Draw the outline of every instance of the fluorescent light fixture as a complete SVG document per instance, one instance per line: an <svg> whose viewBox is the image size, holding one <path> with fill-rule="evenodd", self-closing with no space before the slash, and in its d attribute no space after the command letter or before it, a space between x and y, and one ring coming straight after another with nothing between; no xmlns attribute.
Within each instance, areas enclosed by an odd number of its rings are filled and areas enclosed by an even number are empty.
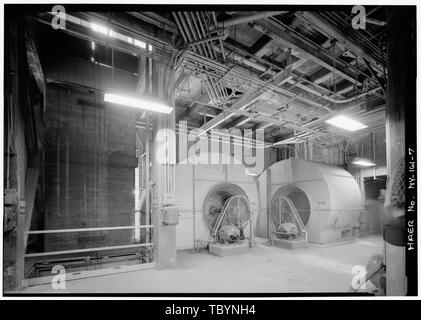
<svg viewBox="0 0 421 320"><path fill-rule="evenodd" d="M162 103L156 102L151 101L144 98L138 97L129 96L115 93L106 92L104 96L104 101L116 104L123 105L150 111L164 113L168 114L172 112L173 108L169 106Z"/></svg>
<svg viewBox="0 0 421 320"><path fill-rule="evenodd" d="M146 49L146 43L142 41L135 39L134 40L134 45L141 48Z"/></svg>
<svg viewBox="0 0 421 320"><path fill-rule="evenodd" d="M102 25L94 23L91 23L90 26L93 31L104 34L104 35L108 35L108 31L110 30L106 27Z"/></svg>
<svg viewBox="0 0 421 320"><path fill-rule="evenodd" d="M367 167L371 166L375 166L375 163L368 159L362 158L354 158L353 162L352 163L359 166Z"/></svg>
<svg viewBox="0 0 421 320"><path fill-rule="evenodd" d="M348 131L355 131L367 128L367 126L359 122L345 116L341 115L332 118L328 120L326 120L326 122L334 126L344 129Z"/></svg>
<svg viewBox="0 0 421 320"><path fill-rule="evenodd" d="M96 50L95 49L95 42L92 41L91 44L92 51Z"/></svg>

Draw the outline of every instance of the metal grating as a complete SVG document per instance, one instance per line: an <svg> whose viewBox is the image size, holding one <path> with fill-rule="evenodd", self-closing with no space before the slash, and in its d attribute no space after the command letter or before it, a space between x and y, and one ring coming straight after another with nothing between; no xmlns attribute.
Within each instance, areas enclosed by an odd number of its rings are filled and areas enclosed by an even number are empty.
<svg viewBox="0 0 421 320"><path fill-rule="evenodd" d="M402 209L405 207L405 163L404 158L401 158L397 164L391 178L388 183L388 188L387 186L388 193L386 196L386 201L388 200L390 202L389 205L391 208Z"/></svg>

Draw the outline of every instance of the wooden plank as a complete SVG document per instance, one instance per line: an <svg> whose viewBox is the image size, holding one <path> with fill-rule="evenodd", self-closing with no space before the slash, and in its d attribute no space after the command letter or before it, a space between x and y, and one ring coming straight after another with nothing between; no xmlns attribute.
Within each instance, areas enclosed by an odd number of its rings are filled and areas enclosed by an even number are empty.
<svg viewBox="0 0 421 320"><path fill-rule="evenodd" d="M132 272L142 270L153 268L157 265L154 261L150 263L141 264L120 266L95 270L82 271L78 272L66 273L66 281L78 280L79 279L89 278L102 276L120 273ZM46 284L51 284L54 276L47 276L43 277L31 278L23 280L23 287L32 286Z"/></svg>

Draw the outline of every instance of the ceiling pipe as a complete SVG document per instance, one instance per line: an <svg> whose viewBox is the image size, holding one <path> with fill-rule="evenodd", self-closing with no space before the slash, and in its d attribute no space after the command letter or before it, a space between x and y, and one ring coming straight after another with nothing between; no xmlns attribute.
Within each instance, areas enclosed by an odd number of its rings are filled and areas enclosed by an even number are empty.
<svg viewBox="0 0 421 320"><path fill-rule="evenodd" d="M292 36L289 31L282 23L277 20L259 20L258 22L252 25L253 28L262 33L266 34L272 38L281 41L286 46L307 56L312 60L329 70L339 75L348 81L360 87L363 84L352 73L356 70L349 70L349 65L341 61L335 60L338 62L335 67L333 62L331 54L325 49L319 45L313 43L309 43L308 39L304 38L300 35L298 39L296 35ZM296 34L298 32L292 31Z"/></svg>
<svg viewBox="0 0 421 320"><path fill-rule="evenodd" d="M265 86L269 89L284 95L291 97L296 95L288 90L280 88L280 87L269 84L261 80L256 79L253 77L242 73L235 70L230 70L232 76L236 76L245 77L244 79L255 82L257 86ZM352 102L357 100L367 95L373 94L378 91L382 87L378 87L367 91L354 97L349 98L340 100L329 97L323 96L323 98L327 98L328 101L335 104L342 104ZM215 61L207 61L202 57L198 58L200 62L200 59L202 64L206 64L206 62L211 62L215 66L220 66L226 69L226 66L222 65ZM185 53L187 57L195 61L199 61L191 54L193 53L189 51ZM322 108L323 104L313 102L309 104L314 104L314 105ZM301 97L299 99L309 103L308 99Z"/></svg>
<svg viewBox="0 0 421 320"><path fill-rule="evenodd" d="M349 102L356 99L360 98L360 96L353 98L350 100L348 99L343 101L339 100L332 101L330 102L337 103L344 103ZM364 93L366 94L362 94L365 95L370 93ZM375 90L377 90L376 88ZM282 93L284 93L283 91Z"/></svg>
<svg viewBox="0 0 421 320"><path fill-rule="evenodd" d="M328 95L322 93L312 89L304 85L300 84L296 86L301 89L310 93L315 94L319 97L324 99L332 103L337 103L339 104L344 103L348 103L361 97L346 99L337 99L333 98ZM265 67L258 63L249 60L243 57L238 54L234 55L234 59L238 61L254 68L260 71L268 71ZM367 95L375 92L382 87L378 87L371 91L362 94ZM273 76L276 75L276 72L270 70L268 73ZM319 85L312 83L316 87L320 87ZM288 82L292 81L295 83L296 81L291 80L287 80ZM293 77L300 78L300 77L293 75ZM329 91L329 89L323 88L324 90ZM219 52L218 48L217 49Z"/></svg>
<svg viewBox="0 0 421 320"><path fill-rule="evenodd" d="M387 22L376 19L367 17L366 19L366 23L369 23L380 26L385 26Z"/></svg>
<svg viewBox="0 0 421 320"><path fill-rule="evenodd" d="M156 26L174 34L178 34L177 26L171 21L153 12L128 12L126 13L141 20Z"/></svg>
<svg viewBox="0 0 421 320"><path fill-rule="evenodd" d="M267 12L262 12L255 14L254 14L247 16L243 16L230 19L224 21L218 22L217 27L213 26L209 27L209 31L214 31L218 29L228 28L229 27L241 24L252 22L256 20L263 19L285 13L289 11L265 11Z"/></svg>
<svg viewBox="0 0 421 320"><path fill-rule="evenodd" d="M351 102L359 99L367 95L373 94L379 90L383 88L381 87L376 87L360 94L354 97L339 100L331 97L327 95L324 95L321 93L308 87L293 80L289 80L288 82L301 89L308 92L318 96L319 97L328 101L335 104L342 104Z"/></svg>
<svg viewBox="0 0 421 320"><path fill-rule="evenodd" d="M251 119L260 119L258 120L269 122L275 125L283 126L285 128L297 130L301 132L313 133L315 132L311 129L303 127L302 125L297 123L291 122L291 120L275 118L270 116L264 116L260 114L253 113L243 110L237 109L230 107L218 107L202 101L197 101L197 103L209 107L221 109L222 113L227 112L226 116L217 123L213 127L233 116L235 114L245 116ZM204 133L209 130L204 130L203 134Z"/></svg>
<svg viewBox="0 0 421 320"><path fill-rule="evenodd" d="M191 15L187 12L173 12L173 15L186 43L190 43L199 41L202 37L200 34L199 26L194 18L194 15ZM205 88L207 92L210 99L216 103L219 101L223 100L224 94L222 91L216 80L210 77L206 77L206 83ZM202 42L192 46L192 49L197 50L200 55L204 56L213 60L212 50L208 43L204 43Z"/></svg>

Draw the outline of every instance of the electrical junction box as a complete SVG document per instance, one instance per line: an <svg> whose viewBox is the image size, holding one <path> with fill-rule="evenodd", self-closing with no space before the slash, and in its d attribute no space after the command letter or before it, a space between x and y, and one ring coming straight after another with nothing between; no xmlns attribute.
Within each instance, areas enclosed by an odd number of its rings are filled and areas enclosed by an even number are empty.
<svg viewBox="0 0 421 320"><path fill-rule="evenodd" d="M17 222L17 216L16 207L14 206L10 207L6 206L4 208L4 212L3 229L5 232L10 231L11 231L16 228Z"/></svg>
<svg viewBox="0 0 421 320"><path fill-rule="evenodd" d="M162 206L166 207L167 206L173 206L177 205L177 199L175 193L165 193L162 198Z"/></svg>
<svg viewBox="0 0 421 320"><path fill-rule="evenodd" d="M18 195L17 190L13 189L5 189L4 192L4 205L17 205L18 201Z"/></svg>
<svg viewBox="0 0 421 320"><path fill-rule="evenodd" d="M6 232L11 231L15 229L17 225L18 205L18 195L17 190L13 189L5 189L4 192L4 207L3 226L3 230Z"/></svg>
<svg viewBox="0 0 421 320"><path fill-rule="evenodd" d="M167 206L162 208L162 223L165 225L177 225L179 222L179 211L178 207L174 206Z"/></svg>

